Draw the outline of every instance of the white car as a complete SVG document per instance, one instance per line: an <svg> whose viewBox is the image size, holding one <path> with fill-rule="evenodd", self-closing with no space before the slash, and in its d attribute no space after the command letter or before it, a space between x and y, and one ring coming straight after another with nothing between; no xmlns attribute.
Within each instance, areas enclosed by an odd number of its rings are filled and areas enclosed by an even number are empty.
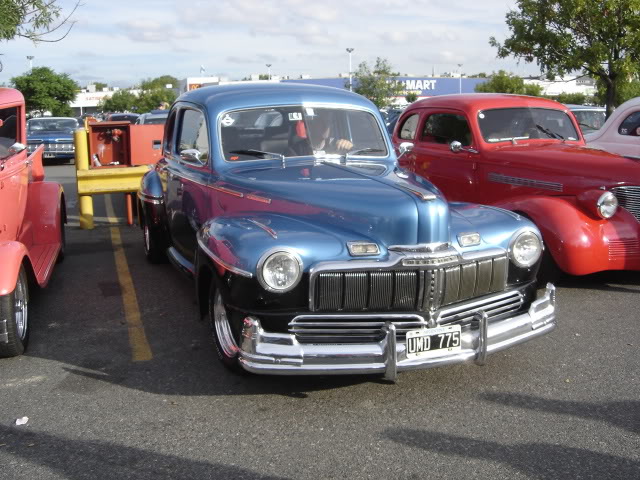
<svg viewBox="0 0 640 480"><path fill-rule="evenodd" d="M585 135L587 146L598 149L618 154L633 159L640 159L640 96L621 104L611 115L600 129L596 131Z"/></svg>

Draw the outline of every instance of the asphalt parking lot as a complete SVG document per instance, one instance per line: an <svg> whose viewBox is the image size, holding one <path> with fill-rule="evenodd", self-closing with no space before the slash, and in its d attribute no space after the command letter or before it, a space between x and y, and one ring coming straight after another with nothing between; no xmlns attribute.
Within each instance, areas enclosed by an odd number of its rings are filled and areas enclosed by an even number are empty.
<svg viewBox="0 0 640 480"><path fill-rule="evenodd" d="M489 357L486 367L469 365L402 373L395 385L376 377L271 377L231 375L218 363L206 323L198 318L192 284L169 265L150 265L144 258L140 229L110 222L121 213L121 198L96 198L96 229L84 232L78 228L72 166L47 166L47 177L64 183L69 211L66 260L58 266L47 289L33 293L30 308L32 335L27 355L0 361L0 478L19 479L328 478L594 478L637 478L640 474L640 273L620 272L565 279L558 285L559 327L547 337ZM15 419L28 416L27 425L15 426Z"/></svg>

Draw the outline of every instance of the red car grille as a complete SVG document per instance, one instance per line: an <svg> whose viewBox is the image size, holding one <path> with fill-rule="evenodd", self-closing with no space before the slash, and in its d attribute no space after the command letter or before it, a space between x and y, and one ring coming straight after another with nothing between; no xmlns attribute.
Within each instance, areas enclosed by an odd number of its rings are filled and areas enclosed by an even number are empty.
<svg viewBox="0 0 640 480"><path fill-rule="evenodd" d="M616 187L611 189L612 192L616 197L621 207L627 210L640 222L640 186L624 186L622 187Z"/></svg>
<svg viewBox="0 0 640 480"><path fill-rule="evenodd" d="M634 238L629 240L611 240L609 243L609 260L616 260L624 258L640 258L640 242Z"/></svg>

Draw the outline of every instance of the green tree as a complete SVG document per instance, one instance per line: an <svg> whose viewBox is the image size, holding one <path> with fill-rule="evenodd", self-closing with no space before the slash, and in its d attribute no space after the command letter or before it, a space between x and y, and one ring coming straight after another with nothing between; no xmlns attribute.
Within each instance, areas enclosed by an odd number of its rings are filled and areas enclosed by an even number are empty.
<svg viewBox="0 0 640 480"><path fill-rule="evenodd" d="M583 105L588 103L592 103L593 99L582 93L561 93L561 94L549 97L552 99L559 102L564 104L568 104Z"/></svg>
<svg viewBox="0 0 640 480"><path fill-rule="evenodd" d="M386 59L378 57L372 71L367 62L362 62L354 74L354 91L366 97L374 103L379 108L385 108L392 104L394 97L402 95L405 87L394 79L400 74L392 72L392 67Z"/></svg>
<svg viewBox="0 0 640 480"><path fill-rule="evenodd" d="M416 101L418 97L418 94L414 91L410 91L405 94L405 99L408 103L412 103Z"/></svg>
<svg viewBox="0 0 640 480"><path fill-rule="evenodd" d="M138 112L145 112L156 109L160 104L165 103L172 104L176 97L175 89L165 87L171 85L176 89L179 83L178 79L169 75L165 75L152 79L143 80L140 85L141 92L137 99L135 104Z"/></svg>
<svg viewBox="0 0 640 480"><path fill-rule="evenodd" d="M498 49L498 58L513 56L530 63L535 61L550 79L558 75L563 76L571 72L582 71L601 81L605 90L607 113L611 113L615 105L618 86L640 69L640 0L517 0L517 8L506 13L506 23L512 35L500 44L495 37L490 37L490 44Z"/></svg>
<svg viewBox="0 0 640 480"><path fill-rule="evenodd" d="M479 83L475 88L475 92L490 92L539 96L542 94L542 87L538 85L524 83L524 80L520 77L509 73L501 69L498 73L493 73L489 80L483 83Z"/></svg>
<svg viewBox="0 0 640 480"><path fill-rule="evenodd" d="M26 107L28 113L37 113L41 115L45 112L50 112L55 116L70 116L72 113L69 103L75 99L79 88L78 84L66 74L58 74L48 67L35 67L31 71L24 75L11 78L11 83L13 87L21 91L25 98Z"/></svg>
<svg viewBox="0 0 640 480"><path fill-rule="evenodd" d="M147 79L142 81L140 85L140 90L145 90L166 89L166 85L172 85L171 89L172 88L177 88L179 82L177 78L169 75L165 75L152 79Z"/></svg>
<svg viewBox="0 0 640 480"><path fill-rule="evenodd" d="M617 106L630 99L640 96L640 81L636 79L620 82L618 83L614 103ZM595 102L601 105L604 105L606 101L606 84L600 80L597 80L597 91L595 95Z"/></svg>
<svg viewBox="0 0 640 480"><path fill-rule="evenodd" d="M132 93L128 90L117 90L110 98L105 98L99 102L98 109L104 112L125 112L132 111L137 109L137 103L138 99L137 96Z"/></svg>
<svg viewBox="0 0 640 480"><path fill-rule="evenodd" d="M106 83L98 82L94 82L94 85L97 92L103 91L103 89L108 87L108 84Z"/></svg>
<svg viewBox="0 0 640 480"><path fill-rule="evenodd" d="M0 0L0 41L7 41L19 37L26 38L35 42L56 42L65 38L75 23L71 20L71 16L80 5L79 0L68 15L63 15L63 11L56 0Z"/></svg>

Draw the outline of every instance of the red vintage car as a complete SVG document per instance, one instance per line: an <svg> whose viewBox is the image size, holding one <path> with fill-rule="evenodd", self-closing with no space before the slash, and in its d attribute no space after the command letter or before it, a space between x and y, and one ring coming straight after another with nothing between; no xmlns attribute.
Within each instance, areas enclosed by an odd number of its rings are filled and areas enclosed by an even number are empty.
<svg viewBox="0 0 640 480"><path fill-rule="evenodd" d="M567 107L549 99L503 94L469 94L432 97L414 103L407 108L399 120L393 133L394 146L404 153L400 159L400 165L430 180L439 187L450 201L466 201L492 205L510 210L532 219L542 232L546 247L546 271L550 274L557 269L573 275L582 275L605 270L640 270L640 167L636 161L613 154L588 148L574 117Z"/></svg>
<svg viewBox="0 0 640 480"><path fill-rule="evenodd" d="M28 314L29 284L45 287L50 279L55 263L64 257L64 224L66 220L64 194L61 184L45 181L42 161L43 145L29 155L26 148L25 107L23 95L14 89L0 88L0 332L0 357L8 357L22 354L28 343L30 326Z"/></svg>

